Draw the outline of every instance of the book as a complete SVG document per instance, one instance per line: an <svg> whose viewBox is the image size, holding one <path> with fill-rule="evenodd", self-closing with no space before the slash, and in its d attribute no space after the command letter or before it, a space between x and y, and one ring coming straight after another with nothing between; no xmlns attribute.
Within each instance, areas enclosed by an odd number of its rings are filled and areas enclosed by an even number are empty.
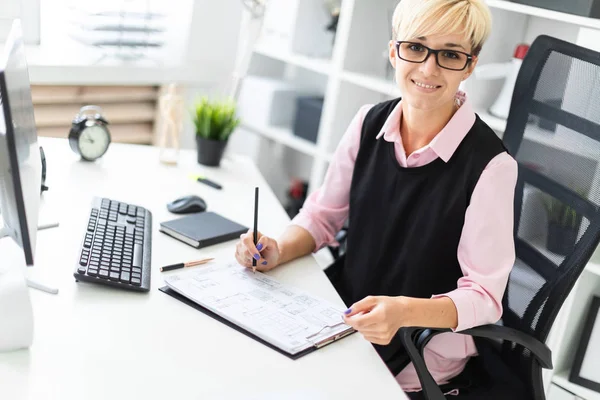
<svg viewBox="0 0 600 400"><path fill-rule="evenodd" d="M228 219L220 215L213 212L201 212L161 223L158 230L196 248L201 248L238 238L243 233L247 232L249 228Z"/></svg>
<svg viewBox="0 0 600 400"><path fill-rule="evenodd" d="M252 269L241 266L236 262L221 262L212 265L208 264L195 270L182 272L165 278L166 285L159 290L201 311L294 360L356 332L353 328L344 323L342 317L343 309L327 301L259 272L253 273Z"/></svg>

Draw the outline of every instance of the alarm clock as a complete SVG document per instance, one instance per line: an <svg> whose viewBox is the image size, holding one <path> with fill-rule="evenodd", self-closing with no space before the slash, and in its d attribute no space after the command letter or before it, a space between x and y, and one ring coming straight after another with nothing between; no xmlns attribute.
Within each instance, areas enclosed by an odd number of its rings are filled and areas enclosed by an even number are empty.
<svg viewBox="0 0 600 400"><path fill-rule="evenodd" d="M110 133L107 127L108 123L106 119L101 115L102 108L92 105L82 107L73 120L69 136L69 142L71 149L85 161L93 161L105 154L111 141Z"/></svg>

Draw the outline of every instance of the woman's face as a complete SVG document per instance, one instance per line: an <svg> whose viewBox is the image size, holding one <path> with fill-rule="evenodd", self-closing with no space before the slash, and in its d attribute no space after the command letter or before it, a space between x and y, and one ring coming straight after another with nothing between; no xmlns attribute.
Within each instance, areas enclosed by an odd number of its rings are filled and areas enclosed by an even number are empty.
<svg viewBox="0 0 600 400"><path fill-rule="evenodd" d="M424 63L415 63L398 58L395 41L389 41L389 55L390 61L395 70L395 77L401 91L402 99L415 108L425 110L434 110L444 106L453 101L460 84L464 80L471 74L477 62L478 58L474 57L464 70L458 71L443 68L438 65L434 54L430 54ZM461 35L454 34L415 38L405 40L415 43L415 45L403 45L403 58L414 58L427 53L425 46L434 50L446 49L451 51L438 53L442 65L452 65L457 63L456 58L464 56L456 53L458 51L471 54L471 48L470 41Z"/></svg>

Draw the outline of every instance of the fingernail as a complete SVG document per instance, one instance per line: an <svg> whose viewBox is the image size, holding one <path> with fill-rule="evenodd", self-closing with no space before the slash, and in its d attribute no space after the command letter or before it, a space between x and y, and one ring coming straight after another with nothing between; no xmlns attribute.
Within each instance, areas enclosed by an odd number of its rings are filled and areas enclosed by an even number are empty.
<svg viewBox="0 0 600 400"><path fill-rule="evenodd" d="M262 264L262 265L266 265L267 263L267 261L263 261Z"/></svg>
<svg viewBox="0 0 600 400"><path fill-rule="evenodd" d="M263 244L261 243L259 243L256 247L258 251L261 251L263 247Z"/></svg>
<svg viewBox="0 0 600 400"><path fill-rule="evenodd" d="M346 315L352 312L351 308L347 309L345 312L344 310L344 314L346 314Z"/></svg>
<svg viewBox="0 0 600 400"><path fill-rule="evenodd" d="M260 258L260 255L258 254L254 254L254 258L257 260L261 259Z"/></svg>

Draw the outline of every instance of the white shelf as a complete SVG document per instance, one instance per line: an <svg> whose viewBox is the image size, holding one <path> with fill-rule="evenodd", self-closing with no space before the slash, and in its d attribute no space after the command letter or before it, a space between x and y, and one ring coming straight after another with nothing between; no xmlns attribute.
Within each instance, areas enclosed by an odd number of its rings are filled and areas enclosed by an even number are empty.
<svg viewBox="0 0 600 400"><path fill-rule="evenodd" d="M552 378L553 382L564 389L584 399L589 400L600 400L600 393L596 392L573 383L568 380L569 371L561 371L554 374Z"/></svg>
<svg viewBox="0 0 600 400"><path fill-rule="evenodd" d="M590 28L600 29L600 19L586 17L550 10L516 3L504 0L487 0L487 3L490 8L495 8L543 18L559 21Z"/></svg>
<svg viewBox="0 0 600 400"><path fill-rule="evenodd" d="M401 94L397 84L392 81L377 77L371 76L364 74L347 71L344 71L341 76L344 81L384 94L394 97L400 97Z"/></svg>
<svg viewBox="0 0 600 400"><path fill-rule="evenodd" d="M557 149L588 157L594 160L598 158L598 154L600 154L600 149L597 147L592 147L581 145L581 142L576 143L572 140L561 135L548 131L544 134L542 129L538 127L537 130L528 131L525 138L548 146Z"/></svg>
<svg viewBox="0 0 600 400"><path fill-rule="evenodd" d="M532 125L532 129L526 130L525 135L525 140L533 141L562 151L566 151L593 159L597 159L600 152L598 145L594 146L589 146L581 145L581 142L574 141L562 134L549 131ZM491 127L495 131L500 133L499 135L502 139L506 126L506 120L496 117L485 111L479 110L475 110L481 119Z"/></svg>
<svg viewBox="0 0 600 400"><path fill-rule="evenodd" d="M589 262L584 269L600 277L600 265L592 262Z"/></svg>
<svg viewBox="0 0 600 400"><path fill-rule="evenodd" d="M545 245L539 237L534 239L526 239L526 242L534 247L541 253L558 266L563 260L564 256L554 253L548 250Z"/></svg>
<svg viewBox="0 0 600 400"><path fill-rule="evenodd" d="M282 144L288 147L310 156L314 157L321 154L316 144L308 140L299 137L293 134L291 128L271 126L255 126L247 124L242 124L240 128L259 135L266 138ZM330 160L332 156L331 154L323 155L326 160Z"/></svg>
<svg viewBox="0 0 600 400"><path fill-rule="evenodd" d="M561 263L564 258L564 256L554 253L548 250L540 238L536 238L534 239L526 239L527 243L531 245L557 265ZM596 275L600 277L600 265L593 262L588 262L584 269L584 270Z"/></svg>
<svg viewBox="0 0 600 400"><path fill-rule="evenodd" d="M296 54L288 53L290 52L274 51L273 49L262 46L257 46L254 50L256 53L261 55L297 66L319 73L326 75L329 75L331 71L331 64L330 60L310 57Z"/></svg>
<svg viewBox="0 0 600 400"><path fill-rule="evenodd" d="M488 125L495 131L499 133L503 134L506 128L506 120L494 116L488 112L484 110L479 109L475 111L484 122Z"/></svg>

